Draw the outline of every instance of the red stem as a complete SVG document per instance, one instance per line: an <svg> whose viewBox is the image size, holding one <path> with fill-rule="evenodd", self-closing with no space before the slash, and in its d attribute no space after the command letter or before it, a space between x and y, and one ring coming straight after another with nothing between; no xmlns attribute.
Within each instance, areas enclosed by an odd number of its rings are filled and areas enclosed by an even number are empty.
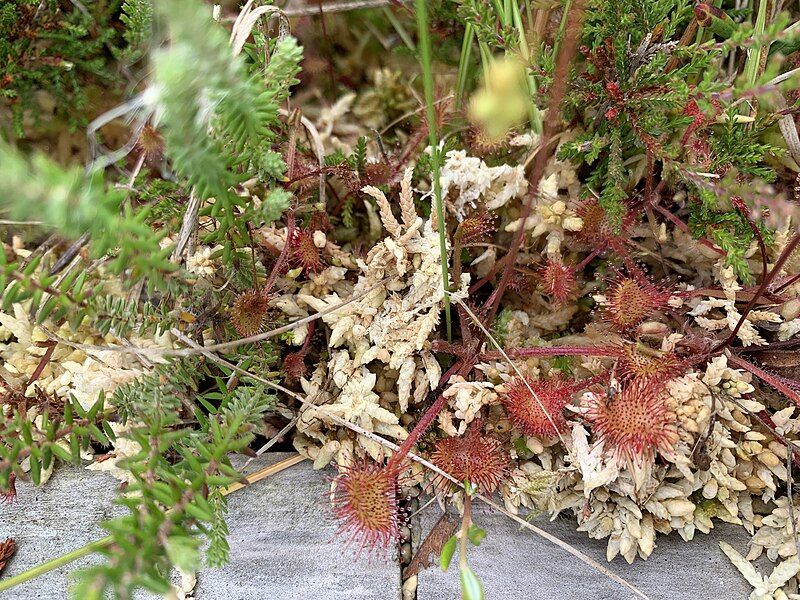
<svg viewBox="0 0 800 600"><path fill-rule="evenodd" d="M575 272L579 273L582 272L589 263L606 249L602 248L596 248L579 263L575 268Z"/></svg>
<svg viewBox="0 0 800 600"><path fill-rule="evenodd" d="M511 358L524 358L542 356L542 357L561 356L584 356L607 357L616 357L620 355L620 350L612 346L563 346L548 346L521 348L513 348L504 352ZM498 360L502 358L502 354L498 351L491 351L482 353L478 357L480 361L485 360Z"/></svg>
<svg viewBox="0 0 800 600"><path fill-rule="evenodd" d="M284 247L281 252L263 289L263 294L268 295L275 283L277 277L282 270L288 259L291 249L291 244L295 229L295 218L294 211L288 211L286 221L287 229L287 233Z"/></svg>
<svg viewBox="0 0 800 600"><path fill-rule="evenodd" d="M800 278L800 273L790 277L787 281L783 283L779 286L774 289L772 293L777 294L794 283Z"/></svg>
<svg viewBox="0 0 800 600"><path fill-rule="evenodd" d="M793 253L800 242L800 233L797 233L790 241L783 250L778 258L771 271L763 277L762 281L752 298L743 311L739 320L729 336L722 342L712 349L711 354L717 353L732 343L749 314L757 303L761 295L765 293L772 281L778 274L785 263Z"/></svg>
<svg viewBox="0 0 800 600"><path fill-rule="evenodd" d="M729 362L746 370L766 382L772 387L788 397L800 407L800 393L790 387L777 376L753 364L748 361L731 354L728 358Z"/></svg>
<svg viewBox="0 0 800 600"><path fill-rule="evenodd" d="M485 322L490 323L498 310L500 301L511 277L518 252L524 243L525 231L525 224L532 211L534 200L538 194L538 187L546 165L553 151L555 130L558 125L561 105L569 78L569 68L578 46L584 14L584 1L578 0L573 5L567 27L569 34L565 37L558 55L554 75L554 83L548 109L548 118L545 123L540 147L536 154L533 170L529 182L529 193L523 206L520 217L520 227L516 232L511 245L506 268L497 287L484 305Z"/></svg>
<svg viewBox="0 0 800 600"><path fill-rule="evenodd" d="M388 461L386 467L388 472L394 476L400 470L400 466L407 455L432 423L444 407L448 400L441 392L432 405L428 408L407 437ZM458 361L444 373L436 390L441 390L452 375L471 369L471 362Z"/></svg>
<svg viewBox="0 0 800 600"><path fill-rule="evenodd" d="M669 211L656 203L652 203L652 207L669 220L677 227L686 233L691 235L689 228L684 222ZM697 241L720 255L726 256L726 252L716 246L706 238L701 237L697 239Z"/></svg>
<svg viewBox="0 0 800 600"><path fill-rule="evenodd" d="M754 220L752 218L750 210L741 198L734 196L730 200L734 208L744 217L757 241L761 255L762 261L762 269L761 278L766 277L768 269L768 258L766 246L762 234Z"/></svg>
<svg viewBox="0 0 800 600"><path fill-rule="evenodd" d="M786 446L788 450L792 452L793 458L793 462L796 467L800 468L800 457L797 456L800 452L793 443L788 440L777 431L777 427L769 414L765 411L761 411L758 413L751 413L780 441Z"/></svg>
<svg viewBox="0 0 800 600"><path fill-rule="evenodd" d="M47 348L45 353L40 360L36 368L30 377L24 388L25 391L36 381L50 361L57 344L53 341L49 341L36 345L40 346L44 346Z"/></svg>

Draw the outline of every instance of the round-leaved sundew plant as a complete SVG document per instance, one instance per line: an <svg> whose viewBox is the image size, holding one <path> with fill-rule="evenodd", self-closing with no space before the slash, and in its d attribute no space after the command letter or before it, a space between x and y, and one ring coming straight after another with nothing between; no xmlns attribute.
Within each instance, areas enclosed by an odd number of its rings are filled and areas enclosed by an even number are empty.
<svg viewBox="0 0 800 600"><path fill-rule="evenodd" d="M365 459L356 461L352 465L340 468L340 472L334 479L334 489L332 493L333 514L340 523L338 534L348 538L347 545L355 547L358 555L365 550L370 553L387 549L399 539L399 512L397 494L397 478L391 470L374 462Z"/></svg>
<svg viewBox="0 0 800 600"><path fill-rule="evenodd" d="M583 226L577 234L577 238L585 245L591 249L606 248L616 253L621 254L625 252L625 248L621 234L626 224L624 221L621 230L615 229L606 212L597 200L590 199L580 203L576 210L576 215L583 221Z"/></svg>
<svg viewBox="0 0 800 600"><path fill-rule="evenodd" d="M463 245L485 240L491 234L496 230L496 217L487 211L480 211L463 219L459 225L456 233Z"/></svg>
<svg viewBox="0 0 800 600"><path fill-rule="evenodd" d="M461 482L468 481L484 493L488 495L493 493L508 474L509 457L503 449L502 441L487 436L482 433L483 423L477 419L470 426L466 433L460 437L443 438L436 442L431 458L432 462L438 467ZM439 476L439 485L447 491L451 482Z"/></svg>
<svg viewBox="0 0 800 600"><path fill-rule="evenodd" d="M603 443L606 452L612 454L620 465L644 465L653 461L657 453L666 456L672 455L678 436L676 424L677 418L662 383L635 379L614 394L590 392L584 395L584 415L598 441Z"/></svg>
<svg viewBox="0 0 800 600"><path fill-rule="evenodd" d="M248 337L260 333L265 325L268 310L269 306L268 303L269 298L258 289L252 289L239 294L235 300L230 310L230 319L236 330L242 337Z"/></svg>
<svg viewBox="0 0 800 600"><path fill-rule="evenodd" d="M654 382L658 381L663 382L682 375L687 367L686 362L674 352L668 351L655 350L640 344L626 344L620 347L620 353L615 370L616 374L620 381L624 382L636 379Z"/></svg>
<svg viewBox="0 0 800 600"><path fill-rule="evenodd" d="M320 248L316 245L314 235L310 230L297 228L290 242L291 246L291 259L293 264L297 267L301 268L306 272L316 273L322 270L325 266L321 254Z"/></svg>
<svg viewBox="0 0 800 600"><path fill-rule="evenodd" d="M543 294L551 298L555 304L563 304L569 300L574 296L576 289L576 273L574 268L565 264L558 260L548 259L546 263L538 272L539 287Z"/></svg>
<svg viewBox="0 0 800 600"><path fill-rule="evenodd" d="M647 281L644 276L636 277L617 275L604 294L598 298L602 307L601 318L612 325L615 330L622 331L629 331L651 316L654 312L667 307L671 294Z"/></svg>
<svg viewBox="0 0 800 600"><path fill-rule="evenodd" d="M576 385L568 383L562 377L548 380L535 380L529 377L523 379L518 377L505 384L506 392L500 397L513 424L526 434L550 439L559 435L568 427L564 414L564 408L571 403L573 395L577 390Z"/></svg>

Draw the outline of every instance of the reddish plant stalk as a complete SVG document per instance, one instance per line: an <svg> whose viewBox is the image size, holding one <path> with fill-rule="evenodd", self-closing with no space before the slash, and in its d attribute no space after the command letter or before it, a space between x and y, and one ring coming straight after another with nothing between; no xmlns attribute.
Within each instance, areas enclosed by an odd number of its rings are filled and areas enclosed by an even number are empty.
<svg viewBox="0 0 800 600"><path fill-rule="evenodd" d="M473 293L491 280L504 266L511 255L507 253L505 256L495 262L494 266L492 267L487 275L477 281L470 286L469 292Z"/></svg>
<svg viewBox="0 0 800 600"><path fill-rule="evenodd" d="M583 356L606 357L618 357L620 354L620 350L613 346L568 346L547 346L523 348L512 348L505 351L506 355L511 358L546 357L561 356ZM498 351L489 351L479 354L479 361L488 360L498 360L503 358L503 354Z"/></svg>
<svg viewBox="0 0 800 600"><path fill-rule="evenodd" d="M768 269L768 258L766 246L761 232L752 217L750 210L741 198L734 196L730 199L733 206L746 220L758 244L762 260L762 269L761 278L766 277Z"/></svg>
<svg viewBox="0 0 800 600"><path fill-rule="evenodd" d="M771 271L763 277L760 285L742 312L739 320L729 336L711 350L710 354L715 354L727 347L732 343L749 314L756 305L761 295L765 293L771 283L781 270L783 266L796 249L800 241L800 233L796 233L783 250L776 261Z"/></svg>
<svg viewBox="0 0 800 600"><path fill-rule="evenodd" d="M572 9L568 19L567 32L557 58L554 74L554 83L548 109L549 117L546 121L542 135L541 146L537 152L529 183L530 192L523 206L520 217L521 225L514 236L506 264L513 268L518 253L524 242L525 224L532 211L534 200L538 193L538 187L546 165L554 150L555 132L559 122L560 108L565 94L569 76L569 68L578 47L584 14L584 0L576 0L572 5ZM493 292L484 306L485 322L490 323L496 314L501 299L514 269L506 267L497 288Z"/></svg>
<svg viewBox="0 0 800 600"><path fill-rule="evenodd" d="M291 241L294 236L295 226L295 218L294 211L288 211L286 220L287 230L286 240L283 248L264 286L263 291L265 295L269 293L274 285L279 274L283 269L291 253Z"/></svg>
<svg viewBox="0 0 800 600"><path fill-rule="evenodd" d="M399 472L402 462L444 407L448 399L440 392L437 398L432 405L428 408L407 437L388 461L386 467L389 473L393 476ZM467 361L459 360L444 373L441 379L437 390L442 391L444 386L451 376L457 373L462 374L471 369L472 365L472 361Z"/></svg>
<svg viewBox="0 0 800 600"><path fill-rule="evenodd" d="M800 393L793 389L780 377L753 364L748 361L734 355L730 355L727 360L733 364L746 370L765 382L778 391L790 398L796 405L800 406Z"/></svg>
<svg viewBox="0 0 800 600"><path fill-rule="evenodd" d="M574 269L576 273L582 272L589 263L603 252L605 248L596 248L579 263Z"/></svg>
<svg viewBox="0 0 800 600"><path fill-rule="evenodd" d="M777 294L796 282L800 279L800 273L790 277L787 281L783 283L779 286L774 289L772 293Z"/></svg>
<svg viewBox="0 0 800 600"><path fill-rule="evenodd" d="M800 452L794 444L777 431L777 427L769 414L765 410L758 413L750 413L776 437L781 442L786 446L788 450L792 452L793 462L796 467L800 468Z"/></svg>
<svg viewBox="0 0 800 600"><path fill-rule="evenodd" d="M53 341L46 341L48 342L38 343L37 346L44 346L47 348L45 353L40 360L36 368L30 377L25 386L24 390L26 390L36 381L50 361L57 344Z"/></svg>
<svg viewBox="0 0 800 600"><path fill-rule="evenodd" d="M652 207L685 233L691 235L689 228L685 223L671 212L654 202ZM726 252L712 243L707 238L702 237L695 240L718 254L725 256Z"/></svg>

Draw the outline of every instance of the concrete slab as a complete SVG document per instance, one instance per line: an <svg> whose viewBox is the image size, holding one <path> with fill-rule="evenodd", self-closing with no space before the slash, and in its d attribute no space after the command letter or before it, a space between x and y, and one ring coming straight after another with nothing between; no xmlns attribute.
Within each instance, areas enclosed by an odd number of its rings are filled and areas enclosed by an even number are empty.
<svg viewBox="0 0 800 600"><path fill-rule="evenodd" d="M503 515L476 506L475 523L487 531L488 535L479 547L471 547L468 556L470 565L483 582L487 599L523 600L628 600L634 597L632 593L566 552L528 530L520 530L518 525ZM541 517L533 523L577 548L636 586L653 600L730 600L747 598L752 590L718 547L718 541L725 540L740 551L744 551L749 537L743 528L719 524L710 535L698 534L692 542L686 543L677 534L657 537L657 547L650 559L628 565L622 558L607 564L605 557L606 542L588 539L586 534L575 531L576 523L569 518L550 523ZM453 567L445 574L437 567L419 573L417 600L452 600L460 597L457 567L454 559ZM422 531L425 535L441 514L438 508L421 513Z"/></svg>
<svg viewBox="0 0 800 600"><path fill-rule="evenodd" d="M264 598L299 599L312 597L328 599L391 600L400 597L400 566L396 563L355 561L334 538L336 527L327 513L327 484L323 474L312 470L309 462L303 462L229 496L228 522L230 531L231 563L222 569L202 569L197 575L196 600L252 600ZM43 489L27 483L18 483L18 502L0 506L0 539L14 537L18 545L18 551L2 575L14 575L105 535L98 523L124 511L113 504L119 482L108 475L76 467L60 466ZM19 600L68 598L69 571L99 558L91 557L56 570L0 595ZM285 458L291 454L274 453L251 463L251 471ZM152 598L149 594L136 594L140 600Z"/></svg>
<svg viewBox="0 0 800 600"><path fill-rule="evenodd" d="M17 552L3 572L2 577L13 576L107 535L98 524L125 510L113 503L120 482L106 473L94 472L78 467L58 466L50 479L43 487L35 487L29 482L17 481L18 500L9 504L0 504L0 540L12 536L17 544ZM68 597L68 575L73 569L89 565L100 558L95 555L54 570L5 593L0 592L0 598L35 599L64 599Z"/></svg>
<svg viewBox="0 0 800 600"><path fill-rule="evenodd" d="M327 499L329 486L322 473L313 471L309 462L305 461L228 497L228 524L230 532L231 563L221 570L204 570L199 573L195 596L199 600L251 600L271 598L306 600L310 598L329 600L393 600L400 598L400 566L395 562L371 562L358 560L343 550L342 542L335 539L336 525L330 517ZM289 455L276 454L250 466L258 468Z"/></svg>
<svg viewBox="0 0 800 600"><path fill-rule="evenodd" d="M397 563L356 561L335 538L336 524L330 519L327 498L328 485L322 473L314 472L306 461L229 496L231 563L222 569L201 569L194 595L197 600L255 600L264 598L345 600L394 600L400 597L400 569ZM112 503L119 483L108 475L62 465L43 489L24 483L18 484L19 500L13 505L0 505L0 538L15 537L19 548L3 575L16 574L104 535L98 524L121 510ZM470 564L484 582L487 598L511 600L619 600L631 598L630 593L581 562L498 513L476 508L476 522L489 532L481 547L470 549ZM684 543L678 535L657 538L658 546L652 558L629 565L617 560L608 567L640 588L654 600L729 600L748 597L750 588L717 547L722 539L744 552L749 537L742 528L720 524L710 536L700 535L691 543ZM57 570L1 595L0 599L67 599L68 573L77 566L86 566L95 556ZM420 573L417 600L454 600L460 596L456 569L444 574L435 567ZM550 523L540 519L535 523L605 564L605 542L587 539L569 519ZM418 516L425 534L439 516L433 506ZM251 471L287 457L277 452L252 463Z"/></svg>

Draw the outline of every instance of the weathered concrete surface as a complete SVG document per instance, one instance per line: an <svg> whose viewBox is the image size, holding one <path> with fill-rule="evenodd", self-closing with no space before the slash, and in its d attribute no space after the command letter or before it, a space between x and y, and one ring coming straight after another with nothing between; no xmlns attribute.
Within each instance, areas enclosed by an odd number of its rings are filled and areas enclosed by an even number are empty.
<svg viewBox="0 0 800 600"><path fill-rule="evenodd" d="M336 600L394 600L400 597L400 569L397 563L357 561L350 554L343 552L343 544L334 539L337 527L330 517L327 499L329 486L322 473L313 471L307 460L228 497L229 542L231 549L231 563L220 570L200 571L195 595L198 600L255 600L260 598ZM288 455L278 455L251 467L263 466Z"/></svg>
<svg viewBox="0 0 800 600"><path fill-rule="evenodd" d="M334 538L336 527L330 518L326 501L328 486L323 474L312 470L309 462L303 462L229 496L228 522L230 531L231 563L222 569L202 569L197 575L196 600L255 600L264 598L297 599L318 598L322 599L393 600L400 597L400 571L398 563L355 561ZM18 483L18 502L0 506L0 540L14 536L19 550L1 577L14 575L106 535L97 524L125 510L113 504L119 482L105 473L95 473L82 468L60 466L43 489L27 483ZM36 599L59 600L67 598L68 574L74 568L87 565L98 558L92 557L58 569L0 595L0 599L32 600ZM253 462L248 473L290 455L275 453ZM141 600L154 598L147 594L137 594Z"/></svg>
<svg viewBox="0 0 800 600"><path fill-rule="evenodd" d="M96 473L76 467L59 467L44 487L37 488L28 482L17 482L18 499L10 504L0 504L0 541L12 536L17 542L17 552L3 572L2 577L15 575L68 552L106 535L98 524L125 510L113 504L119 482L106 473ZM0 592L0 597L24 600L38 598L52 600L67 598L68 573L76 567L84 567L99 559L94 555L55 570L4 593Z"/></svg>
<svg viewBox="0 0 800 600"><path fill-rule="evenodd" d="M480 547L471 546L468 556L469 564L482 580L487 599L520 600L626 600L634 598L634 594L566 552L528 530L520 530L518 525L502 514L476 506L474 522L489 532ZM629 566L621 557L609 564L605 558L606 542L588 539L585 533L576 532L574 521L565 519L551 523L542 518L534 520L534 524L577 548L636 586L653 600L745 600L752 590L720 550L717 542L725 540L740 551L744 551L749 537L743 528L720 524L708 535L698 534L691 543L685 543L677 534L657 537L657 548L647 561L638 560ZM451 600L460 597L456 557L450 570L445 574L437 567L419 573L417 600ZM421 515L423 535L427 533L441 514L436 509L427 511Z"/></svg>
<svg viewBox="0 0 800 600"><path fill-rule="evenodd" d="M306 461L229 496L231 563L221 570L204 569L199 572L195 595L196 600L322 599L395 600L400 597L400 575L397 563L355 561L334 538L336 526L330 519L326 498L328 483ZM16 574L103 536L98 524L123 509L113 506L118 482L106 474L61 466L43 489L20 482L18 503L0 506L0 539L10 536L18 541L19 549L2 576ZM470 564L483 580L489 600L624 600L633 595L583 563L501 515L476 507L476 522L490 534L479 548L470 548ZM721 538L744 552L748 537L741 528L719 525L710 536L698 535L692 543L684 543L678 535L657 538L658 547L650 560L629 565L618 559L608 567L637 586L654 600L737 600L747 598L750 588L717 547ZM88 565L90 558L40 577L0 596L0 600L66 599L69 572L73 567ZM456 568L445 574L434 567L419 574L418 600L453 600L460 597ZM590 540L569 521L550 523L537 519L537 524L605 564L605 542ZM439 515L431 508L421 515L423 533L427 532ZM252 464L250 472L287 456L274 453Z"/></svg>

